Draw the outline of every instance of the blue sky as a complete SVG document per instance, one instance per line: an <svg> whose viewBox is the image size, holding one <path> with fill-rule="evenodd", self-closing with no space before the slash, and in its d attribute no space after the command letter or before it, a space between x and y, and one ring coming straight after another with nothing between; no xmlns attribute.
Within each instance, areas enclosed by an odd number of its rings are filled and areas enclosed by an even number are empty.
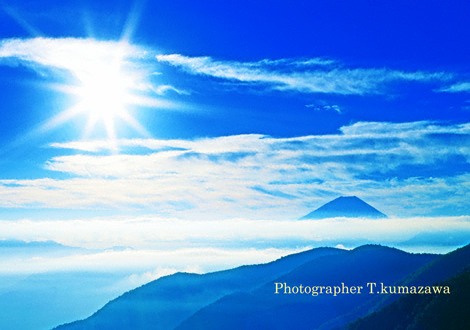
<svg viewBox="0 0 470 330"><path fill-rule="evenodd" d="M0 327L49 329L60 323L86 317L114 296L161 276L179 271L202 272L267 261L316 246L352 247L372 242L420 252L446 252L468 243L470 218L470 30L468 1L246 1L121 1L0 1L0 283L0 302L7 318L0 317ZM388 220L334 219L318 221L296 221L328 201L343 195L356 195L389 216ZM39 302L27 315L3 298L9 292ZM41 304L48 290L58 290L70 299ZM76 288L70 288L68 276L78 279Z"/></svg>
<svg viewBox="0 0 470 330"><path fill-rule="evenodd" d="M7 217L36 214L147 213L180 216L216 214L220 217L295 218L335 196L357 194L394 216L468 215L469 125L468 21L464 18L469 6L464 0L450 3L393 1L383 3L327 1L307 2L173 2L54 2L42 1L32 4L3 2L1 11L0 84L2 95L1 120L2 213ZM129 195L126 190L139 189L144 179L156 188ZM95 100L92 90L106 97ZM92 191L98 181L102 191Z"/></svg>
<svg viewBox="0 0 470 330"><path fill-rule="evenodd" d="M469 24L466 18L470 5L463 0L444 3L436 1L388 1L377 4L368 1L262 2L239 1L109 2L77 1L20 3L3 1L0 12L1 161L0 193L2 217L77 217L90 215L145 214L183 218L197 217L212 218L295 219L339 195L358 195L391 216L468 216L470 80L468 57Z"/></svg>

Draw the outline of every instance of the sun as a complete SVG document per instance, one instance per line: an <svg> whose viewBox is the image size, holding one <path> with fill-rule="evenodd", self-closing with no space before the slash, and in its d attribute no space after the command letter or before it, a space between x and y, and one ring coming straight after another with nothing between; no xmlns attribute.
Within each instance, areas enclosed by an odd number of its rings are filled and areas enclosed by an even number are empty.
<svg viewBox="0 0 470 330"><path fill-rule="evenodd" d="M168 90L177 90L165 85L160 85L158 69L156 65L154 49L132 43L131 39L136 29L144 5L144 1L137 1L130 8L127 19L120 33L109 31L108 35L115 35L115 38L107 39L96 38L91 24L86 37L67 37L53 38L38 36L27 39L11 38L1 42L2 58L12 58L40 73L41 79L45 77L48 81L40 83L41 88L50 89L55 92L66 94L66 99L69 106L33 128L25 140L37 134L44 134L67 122L75 123L77 128L82 132L82 140L99 140L101 145L108 145L109 149L118 150L120 139L132 136L151 137L151 135L137 119L142 108L157 110L181 108L181 105L169 96L163 94Z"/></svg>
<svg viewBox="0 0 470 330"><path fill-rule="evenodd" d="M119 59L108 59L108 61L94 61L88 64L86 68L77 73L78 84L69 90L77 97L78 103L75 110L87 115L87 125L84 131L85 137L91 134L94 128L100 124L105 128L108 138L112 141L116 141L116 124L119 119L135 127L136 123L128 111L128 107L139 103L136 96L138 91L135 72L126 71L124 67L125 61Z"/></svg>
<svg viewBox="0 0 470 330"><path fill-rule="evenodd" d="M126 107L130 102L130 87L124 73L120 71L119 67L111 67L109 68L97 67L90 76L82 80L76 91L76 95L81 100L79 106L83 111L88 113L90 126L94 126L96 122L103 122L108 130L111 130L117 117L121 117L127 114Z"/></svg>
<svg viewBox="0 0 470 330"><path fill-rule="evenodd" d="M57 59L67 62L65 66L71 77L68 82L54 87L60 91L69 94L74 102L73 106L63 111L53 118L45 125L45 129L50 129L78 116L86 117L86 125L83 129L83 139L95 138L104 135L110 149L117 150L119 141L118 126L123 125L130 126L141 135L150 136L146 129L133 117L130 110L139 107L158 107L162 102L149 93L149 86L145 82L149 74L132 59L138 51L132 46L124 42L98 42L94 40L81 40L79 47L74 47L73 56L70 57L71 52L67 52L67 59Z"/></svg>

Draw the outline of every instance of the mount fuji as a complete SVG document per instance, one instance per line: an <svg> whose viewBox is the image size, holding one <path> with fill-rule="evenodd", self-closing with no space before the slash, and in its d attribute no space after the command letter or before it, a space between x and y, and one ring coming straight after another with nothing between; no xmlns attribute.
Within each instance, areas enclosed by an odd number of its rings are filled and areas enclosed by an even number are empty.
<svg viewBox="0 0 470 330"><path fill-rule="evenodd" d="M350 217L373 218L387 218L387 216L359 198L355 196L341 196L327 203L310 213L301 218L301 220L308 219L321 219L337 217Z"/></svg>

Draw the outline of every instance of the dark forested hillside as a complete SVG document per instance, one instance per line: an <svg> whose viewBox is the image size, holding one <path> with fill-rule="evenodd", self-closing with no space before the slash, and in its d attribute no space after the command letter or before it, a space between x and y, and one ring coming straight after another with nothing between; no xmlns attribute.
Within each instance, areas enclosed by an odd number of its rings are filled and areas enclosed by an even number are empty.
<svg viewBox="0 0 470 330"><path fill-rule="evenodd" d="M373 330L377 329L388 330L396 330L400 329L405 330L437 329L448 330L467 330L470 326L470 306L468 300L470 296L470 271L465 271L456 277L438 284L451 287L451 295L412 295L403 297L390 305L364 318L358 320L349 326L348 330Z"/></svg>

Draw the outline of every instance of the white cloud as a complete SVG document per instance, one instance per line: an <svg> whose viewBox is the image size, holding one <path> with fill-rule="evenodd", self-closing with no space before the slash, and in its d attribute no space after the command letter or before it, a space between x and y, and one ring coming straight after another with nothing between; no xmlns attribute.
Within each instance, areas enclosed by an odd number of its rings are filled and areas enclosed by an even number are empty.
<svg viewBox="0 0 470 330"><path fill-rule="evenodd" d="M68 38L45 38L39 37L30 39L5 39L0 42L0 58L12 58L30 66L39 65L59 69L63 69L71 71L78 74L83 73L90 67L96 67L95 63L104 63L115 60L116 58L123 59L134 60L143 58L147 52L143 49L125 42L105 41L99 41L92 39Z"/></svg>
<svg viewBox="0 0 470 330"><path fill-rule="evenodd" d="M308 221L262 220L237 219L220 221L167 219L151 216L136 218L110 218L79 220L35 220L3 221L0 230L0 239L16 239L29 241L42 240L53 240L65 245L87 248L92 250L74 250L67 255L36 254L30 257L24 254L17 256L12 254L0 258L0 273L30 273L64 271L126 272L136 274L125 281L143 282L177 271L205 272L229 268L239 265L267 262L288 254L319 246L341 246L350 248L367 243L377 243L423 251L448 251L462 245L470 232L470 217L396 218L379 220L338 218L326 220ZM461 235L459 239L446 242L447 237ZM129 248L111 249L117 245Z"/></svg>
<svg viewBox="0 0 470 330"><path fill-rule="evenodd" d="M315 111L333 111L339 114L343 113L342 112L341 107L338 105L322 105L312 104L308 104L304 106L311 109L312 109Z"/></svg>
<svg viewBox="0 0 470 330"><path fill-rule="evenodd" d="M294 249L245 249L231 250L208 248L194 248L196 249L152 250L107 251L95 253L70 255L59 257L49 257L51 256L28 258L5 258L0 261L0 274L23 274L70 271L115 272L126 272L136 274L127 279L126 282L133 282L138 285L176 271L190 271L202 273L235 267L241 265L262 263L271 261L287 254L299 251Z"/></svg>
<svg viewBox="0 0 470 330"><path fill-rule="evenodd" d="M190 57L178 54L163 54L156 57L159 62L181 68L191 74L203 75L240 82L267 85L275 89L301 92L306 93L326 93L348 95L379 94L384 92L387 83L399 81L418 81L422 82L445 81L450 78L451 74L423 72L407 72L387 69L359 68L350 69L339 66L335 62L316 58L296 61L288 59L282 60L265 60L253 62L220 61L207 57Z"/></svg>
<svg viewBox="0 0 470 330"><path fill-rule="evenodd" d="M470 134L470 123L464 123L453 125L443 125L437 122L427 121L419 121L415 122L392 123L384 122L358 122L348 126L344 126L340 128L341 132L346 135L352 136L369 137L410 137L414 136L421 137L432 134L453 134L466 135Z"/></svg>
<svg viewBox="0 0 470 330"><path fill-rule="evenodd" d="M45 73L55 78L63 79L65 72L67 78L73 78L70 84L50 83L49 87L58 91L68 93L74 93L80 84L86 85L95 83L98 78L100 83L114 83L117 77L122 81L118 83L130 93L128 103L151 107L168 108L174 107L171 102L155 98L144 94L153 91L158 94L170 90L180 93L185 93L171 86L153 86L149 80L154 66L148 60L149 49L131 44L126 41L101 41L89 38L48 38L38 37L27 39L6 39L0 40L0 65L2 60L9 60L5 64L16 62L38 71L41 75Z"/></svg>
<svg viewBox="0 0 470 330"><path fill-rule="evenodd" d="M447 87L442 88L438 90L439 92L456 93L466 93L470 92L470 82L460 82L451 85Z"/></svg>
<svg viewBox="0 0 470 330"><path fill-rule="evenodd" d="M166 140L148 139L120 139L120 145L124 148L128 147L131 148L136 147L159 151L163 150L166 151L170 150L189 151L204 153L218 153L231 152L254 151L263 151L264 144L263 140L267 137L260 134L245 134L243 135L225 136L214 138L202 138L194 140L184 140L170 139ZM106 145L107 141L92 140L94 141L77 141L62 143L51 143L52 147L94 152L102 151L107 149Z"/></svg>
<svg viewBox="0 0 470 330"><path fill-rule="evenodd" d="M173 86L169 85L160 85L158 86L152 87L152 90L158 95L164 95L170 91L181 95L189 95L190 93L184 90L181 90Z"/></svg>
<svg viewBox="0 0 470 330"><path fill-rule="evenodd" d="M158 96L170 90L180 93L185 92L168 85L153 86L151 79L153 68L157 64L148 57L148 49L131 44L124 39L120 41L101 41L89 38L38 38L25 39L0 39L0 65L19 64L36 70L46 81L46 87L54 91L70 95L74 101L73 105L64 109L19 140L21 142L34 138L38 134L52 130L77 117L86 117L86 123L81 131L85 138L96 134L96 125L102 124L108 138L108 149L117 150L118 146L115 141L118 134L116 122L123 123L134 130L141 136L150 136L146 128L134 118L128 110L132 108L146 108L174 110L186 109L186 106ZM107 112L110 107L113 112Z"/></svg>
<svg viewBox="0 0 470 330"><path fill-rule="evenodd" d="M341 134L279 138L253 134L187 140L167 140L145 139L119 140L123 153L127 148L145 150L140 154L99 154L105 148L104 141L85 141L53 144L54 148L71 148L82 152L78 154L52 157L45 165L49 171L66 173L69 179L0 180L0 205L4 207L135 210L193 218L248 217L281 219L296 218L339 195L357 195L389 215L404 216L442 214L469 214L468 204L465 197L469 191L469 174L460 170L470 162L470 124L448 125L429 122L408 123L358 123L341 128Z"/></svg>

